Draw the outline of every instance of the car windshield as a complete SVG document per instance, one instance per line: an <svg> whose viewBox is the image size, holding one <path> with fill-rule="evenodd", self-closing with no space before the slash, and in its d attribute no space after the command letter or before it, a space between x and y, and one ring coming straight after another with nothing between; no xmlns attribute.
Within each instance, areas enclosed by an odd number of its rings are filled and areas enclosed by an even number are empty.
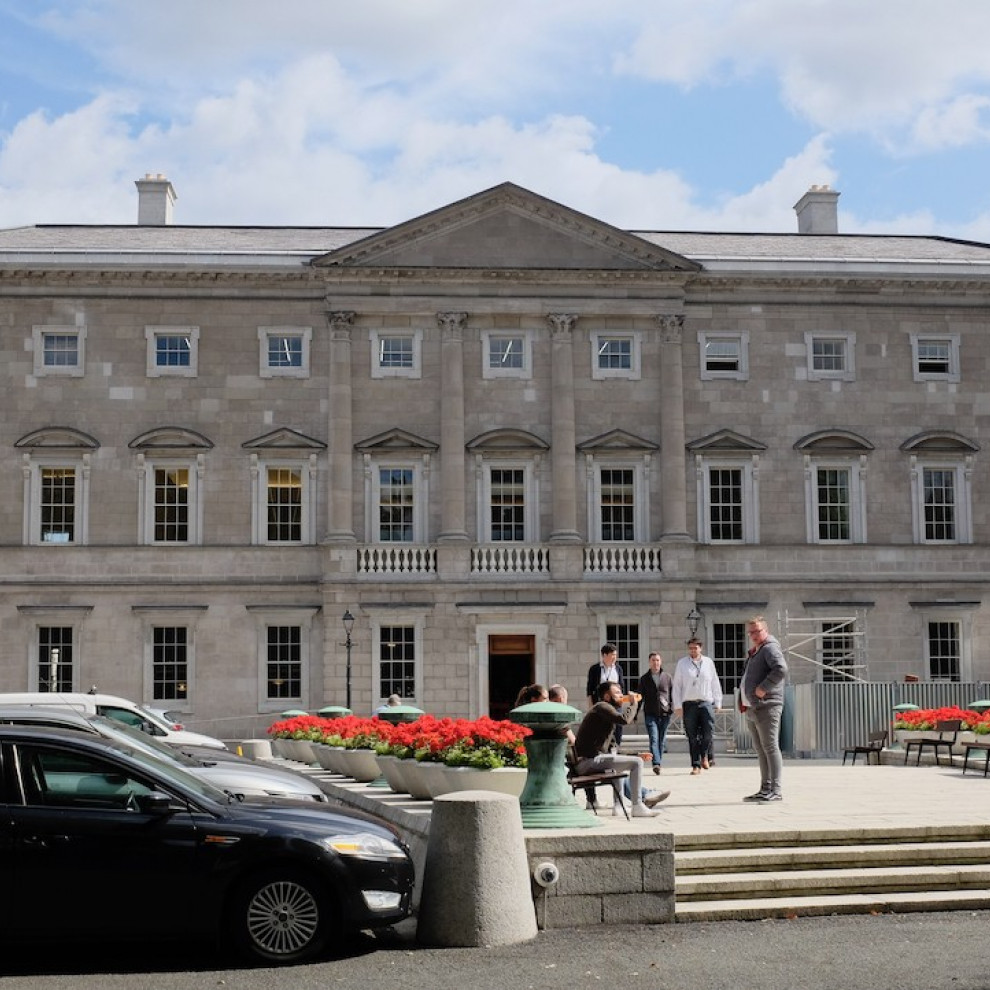
<svg viewBox="0 0 990 990"><path fill-rule="evenodd" d="M161 783L197 796L212 802L225 805L229 803L231 795L200 778L188 772L185 768L174 762L167 762L158 756L144 749L139 749L128 743L120 743L107 739L108 744L119 749L145 770L148 775L156 779Z"/></svg>
<svg viewBox="0 0 990 990"><path fill-rule="evenodd" d="M90 716L90 721L99 728L100 734L129 746L154 755L165 761L186 767L200 767L203 763L182 752L175 747L163 742L139 729L102 715Z"/></svg>

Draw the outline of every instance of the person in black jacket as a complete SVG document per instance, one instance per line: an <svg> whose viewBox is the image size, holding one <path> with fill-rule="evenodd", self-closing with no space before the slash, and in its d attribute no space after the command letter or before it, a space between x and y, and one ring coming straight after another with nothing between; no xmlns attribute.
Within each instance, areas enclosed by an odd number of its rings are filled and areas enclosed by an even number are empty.
<svg viewBox="0 0 990 990"><path fill-rule="evenodd" d="M649 654L649 670L643 674L639 681L638 692L643 698L641 709L643 713L652 756L653 773L657 774L661 773L666 734L672 715L672 678L662 668L662 658L659 652L654 651Z"/></svg>
<svg viewBox="0 0 990 990"><path fill-rule="evenodd" d="M622 695L625 691L624 670L618 660L618 650L614 643L605 643L600 649L600 662L591 665L588 672L586 693L589 708L595 705L601 697L600 690L602 685L608 683L618 683ZM622 735L622 726L618 725L615 731L615 743L617 749L621 743Z"/></svg>

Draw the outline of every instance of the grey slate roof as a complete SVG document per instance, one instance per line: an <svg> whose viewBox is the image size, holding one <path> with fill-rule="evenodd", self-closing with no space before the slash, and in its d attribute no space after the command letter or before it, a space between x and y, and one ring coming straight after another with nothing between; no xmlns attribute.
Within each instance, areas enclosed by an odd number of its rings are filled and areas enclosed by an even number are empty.
<svg viewBox="0 0 990 990"><path fill-rule="evenodd" d="M262 227L95 225L40 225L0 229L0 266L69 265L251 267L299 267L318 257L379 232L384 228L335 227ZM636 236L695 261L710 270L740 270L919 269L968 271L985 267L990 274L990 245L934 236L836 235L631 231Z"/></svg>

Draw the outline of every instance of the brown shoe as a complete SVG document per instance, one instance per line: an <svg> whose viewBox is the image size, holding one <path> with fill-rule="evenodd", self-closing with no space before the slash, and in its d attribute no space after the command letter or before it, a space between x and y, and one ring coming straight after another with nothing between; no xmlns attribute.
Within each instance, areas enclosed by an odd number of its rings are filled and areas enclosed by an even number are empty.
<svg viewBox="0 0 990 990"><path fill-rule="evenodd" d="M701 773L701 768L699 767L692 767L690 771L691 775L700 775Z"/></svg>
<svg viewBox="0 0 990 990"><path fill-rule="evenodd" d="M709 762L706 756L705 758L702 759L701 766L702 769L709 769Z"/></svg>
<svg viewBox="0 0 990 990"><path fill-rule="evenodd" d="M654 765L652 769L653 769L654 774L660 775L661 771L661 766L659 765Z"/></svg>

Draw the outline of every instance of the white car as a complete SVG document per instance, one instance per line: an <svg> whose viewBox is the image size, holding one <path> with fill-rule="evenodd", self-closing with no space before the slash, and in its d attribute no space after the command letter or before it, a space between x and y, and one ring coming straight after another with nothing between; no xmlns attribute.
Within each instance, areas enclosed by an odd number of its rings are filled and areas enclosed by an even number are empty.
<svg viewBox="0 0 990 990"><path fill-rule="evenodd" d="M129 700L115 696L95 693L51 692L0 693L0 706L21 705L39 705L48 708L67 707L87 715L103 715L139 729L151 736L173 745L183 745L227 749L222 740L183 729L175 730L171 723Z"/></svg>
<svg viewBox="0 0 990 990"><path fill-rule="evenodd" d="M327 802L327 796L316 784L304 775L289 770L262 765L225 751L221 755L231 759L211 760L209 753L222 753L218 750L202 751L197 755L184 752L180 747L170 746L138 729L102 715L87 715L66 707L15 706L0 707L0 724L34 725L74 730L99 735L131 748L140 750L170 764L179 766L216 787L238 797L257 796Z"/></svg>

